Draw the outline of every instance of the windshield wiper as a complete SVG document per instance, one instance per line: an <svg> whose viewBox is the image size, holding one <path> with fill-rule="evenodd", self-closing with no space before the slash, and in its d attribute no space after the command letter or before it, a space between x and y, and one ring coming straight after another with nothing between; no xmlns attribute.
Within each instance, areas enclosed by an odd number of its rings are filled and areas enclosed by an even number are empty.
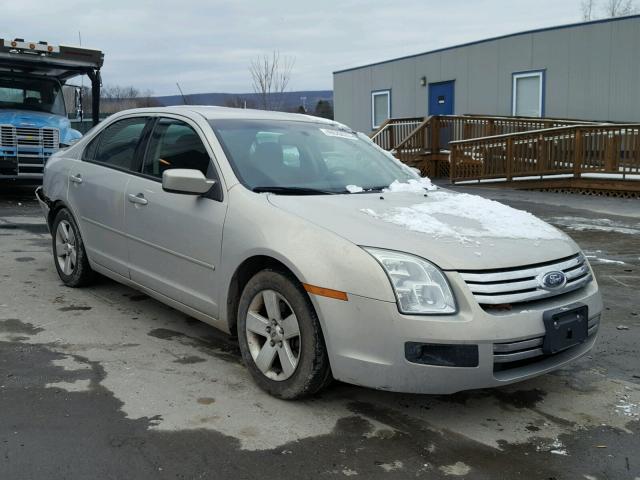
<svg viewBox="0 0 640 480"><path fill-rule="evenodd" d="M284 195L333 195L337 193L335 192L305 187L294 187L272 186L259 186L253 188L252 191L258 193L262 193L266 192Z"/></svg>

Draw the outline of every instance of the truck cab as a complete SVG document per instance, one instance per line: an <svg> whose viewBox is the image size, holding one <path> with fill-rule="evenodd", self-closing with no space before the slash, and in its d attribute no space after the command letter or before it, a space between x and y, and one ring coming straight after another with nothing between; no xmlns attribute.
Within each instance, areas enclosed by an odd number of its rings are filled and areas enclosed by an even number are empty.
<svg viewBox="0 0 640 480"><path fill-rule="evenodd" d="M93 115L94 125L99 121L100 69L103 63L103 53L95 50L50 45L45 42L25 42L21 39L9 41L0 39L0 180L38 180L42 177L44 166L50 156L60 149L71 145L83 135L72 127L64 100L63 87L70 78L85 74L89 76L92 85Z"/></svg>

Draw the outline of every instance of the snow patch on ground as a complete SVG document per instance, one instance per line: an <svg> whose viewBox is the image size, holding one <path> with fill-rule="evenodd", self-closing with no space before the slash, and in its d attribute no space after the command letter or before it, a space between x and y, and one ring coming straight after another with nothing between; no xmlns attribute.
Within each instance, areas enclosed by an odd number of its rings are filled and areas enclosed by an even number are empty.
<svg viewBox="0 0 640 480"><path fill-rule="evenodd" d="M565 238L563 233L529 213L509 207L498 202L467 194L439 191L430 193L427 201L407 207L399 207L385 211L377 212L371 209L361 209L362 212L384 221L401 226L413 231L430 234L434 237L452 237L464 243L479 243L472 238L501 238L547 240L561 239Z"/></svg>
<svg viewBox="0 0 640 480"><path fill-rule="evenodd" d="M390 472L403 469L404 465L402 461L397 460L391 463L383 463L379 465L385 472Z"/></svg>
<svg viewBox="0 0 640 480"><path fill-rule="evenodd" d="M574 231L595 231L610 232L634 235L640 234L640 224L627 224L622 222L604 218L595 219L591 218L565 216L563 217L553 217L549 218L550 222L556 225L561 226Z"/></svg>
<svg viewBox="0 0 640 480"><path fill-rule="evenodd" d="M566 448L562 442L556 437L551 443L544 444L536 446L536 451L541 452L547 452L558 455L562 455L564 456L568 455Z"/></svg>
<svg viewBox="0 0 640 480"><path fill-rule="evenodd" d="M358 475L358 472L349 468L345 468L342 470L342 474L345 476L354 476Z"/></svg>
<svg viewBox="0 0 640 480"><path fill-rule="evenodd" d="M617 411L623 415L631 417L637 417L638 415L637 411L639 406L633 403L629 403L624 400L620 400L618 405L615 406L616 411Z"/></svg>
<svg viewBox="0 0 640 480"><path fill-rule="evenodd" d="M636 403L632 402L629 394L625 392L617 392L618 399L618 403L615 405L614 409L616 413L624 416L633 418L635 419L640 418L640 406Z"/></svg>
<svg viewBox="0 0 640 480"><path fill-rule="evenodd" d="M354 185L348 185L344 188L350 193L359 193L364 191L364 189L362 187Z"/></svg>
<svg viewBox="0 0 640 480"><path fill-rule="evenodd" d="M439 467L439 470L443 472L445 476L465 476L470 473L471 467L464 463L459 461L454 464Z"/></svg>

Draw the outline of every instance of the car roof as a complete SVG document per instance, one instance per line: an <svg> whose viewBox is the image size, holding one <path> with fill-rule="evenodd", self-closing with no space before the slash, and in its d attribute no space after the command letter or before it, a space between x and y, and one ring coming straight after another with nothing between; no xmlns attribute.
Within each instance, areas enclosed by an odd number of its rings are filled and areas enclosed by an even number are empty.
<svg viewBox="0 0 640 480"><path fill-rule="evenodd" d="M184 105L178 106L142 108L122 111L118 114L135 113L172 113L177 114L194 113L200 115L208 120L229 119L272 120L286 120L319 123L324 123L339 127L346 127L340 123L320 117L302 114L262 110L234 108L214 106Z"/></svg>

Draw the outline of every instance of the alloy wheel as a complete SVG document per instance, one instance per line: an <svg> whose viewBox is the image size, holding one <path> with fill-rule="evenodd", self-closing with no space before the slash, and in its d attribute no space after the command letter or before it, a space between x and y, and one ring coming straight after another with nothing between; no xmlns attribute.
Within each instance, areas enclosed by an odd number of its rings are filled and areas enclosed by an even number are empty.
<svg viewBox="0 0 640 480"><path fill-rule="evenodd" d="M272 380L281 381L288 379L294 374L300 359L300 328L296 315L284 296L273 290L262 290L256 294L250 303L246 318L246 336L249 350L255 364L264 375Z"/></svg>
<svg viewBox="0 0 640 480"><path fill-rule="evenodd" d="M56 231L56 255L59 268L66 275L71 275L75 270L77 263L76 237L70 223L66 220L61 220L58 224Z"/></svg>

